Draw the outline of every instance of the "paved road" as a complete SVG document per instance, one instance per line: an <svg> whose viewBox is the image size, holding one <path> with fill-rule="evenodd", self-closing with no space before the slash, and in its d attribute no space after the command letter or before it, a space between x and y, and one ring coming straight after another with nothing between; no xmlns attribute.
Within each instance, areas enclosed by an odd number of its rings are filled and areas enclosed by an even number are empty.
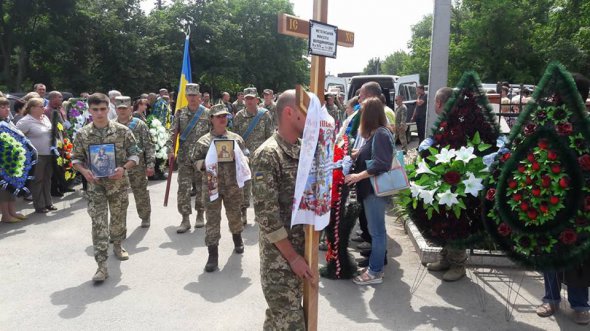
<svg viewBox="0 0 590 331"><path fill-rule="evenodd" d="M151 229L142 229L131 197L128 216L128 237L124 244L130 254L129 261L119 262L111 253L108 261L110 277L103 285L95 286L90 280L97 267L92 256L90 219L86 211L86 202L77 191L55 201L58 211L44 216L33 214L32 204L18 203L29 220L18 224L0 224L0 330L261 330L266 306L259 283L258 228L250 224L245 231L245 255L232 254L232 243L227 226L223 225L220 253L220 271L206 274L203 270L207 257L203 229L180 235L174 231L180 220L175 207L175 193L172 194L171 207L162 207L165 182L150 182L153 209ZM388 217L390 255L383 284L361 288L347 280L320 280L319 330L588 330L570 321L571 310L565 308L556 317L541 319L533 312L542 294L542 278L537 274L508 269L500 270L485 268L469 271L469 277L455 283L443 283L439 274L426 274L415 292L410 290L420 271L419 259L401 226ZM512 283L513 318L507 322L505 303ZM524 280L517 296L518 282L524 275ZM253 209L249 209L249 218L253 219Z"/></svg>

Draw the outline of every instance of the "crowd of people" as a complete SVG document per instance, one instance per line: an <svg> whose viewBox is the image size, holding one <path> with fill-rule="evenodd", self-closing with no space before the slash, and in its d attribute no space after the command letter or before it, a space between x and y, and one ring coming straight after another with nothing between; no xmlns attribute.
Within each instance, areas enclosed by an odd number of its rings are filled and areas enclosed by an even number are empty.
<svg viewBox="0 0 590 331"><path fill-rule="evenodd" d="M107 261L110 241L116 258L127 261L129 255L123 246L127 229L128 189L133 192L142 228L151 226L151 208L148 179L157 173L156 145L149 122L157 119L168 131L166 165L177 165L177 209L182 218L176 232L181 234L190 230L192 209L197 210L193 228L204 228L208 255L204 270L209 273L218 270L222 204L225 208L236 255L245 252L241 233L248 222L247 211L252 199L260 232L261 284L268 305L264 329L305 329L305 323L301 305L303 280L317 281L303 258L304 234L302 225L291 226L291 210L306 114L296 105L294 89L276 95L269 89L263 90L261 102L256 87L246 87L232 103L230 93L222 92L217 103L213 103L208 92L202 93L199 84L187 84L184 93L188 105L175 111L173 96L165 89L132 99L115 90L106 93L80 94L80 99L88 113L85 125L72 131L72 122L61 93L57 91L47 92L44 84L36 84L34 91L15 101L14 112L10 111L8 98L0 97L0 120L10 123L11 128L29 139L38 153L30 187L35 213L44 214L56 210L51 198L71 190L73 183L64 178L63 164L56 164L56 156L60 156L60 142L72 135L71 166L85 184L89 215L92 220L92 238L97 269L92 279L99 284L108 278ZM427 100L424 87L420 86L416 111L410 115L401 96L396 97L394 110L387 107L381 88L375 81L363 84L356 96L345 103L339 93L325 92L323 107L335 120L337 129L336 144L341 143L345 136L350 143L351 171L345 175L345 183L355 187L361 210L359 215L360 233L354 239L367 258L359 263L358 275L352 280L359 285L382 283L387 262L387 237L385 213L389 198L377 196L369 179L389 170L396 153L396 137L405 153L408 149L406 134L408 117L420 124L425 120ZM465 275L466 252L445 246L439 262L428 264L428 271L446 271L443 280L456 281ZM6 190L0 190L0 208L3 222L19 222L27 218L15 209L15 196ZM435 93L435 111L440 114L453 89L442 88ZM550 316L555 310L555 301L547 300L538 310L540 316ZM585 298L581 293L573 299L582 302L580 311L588 313L587 289ZM419 134L421 142L426 134L423 128ZM548 273L546 283L554 282ZM190 196L196 196L193 208Z"/></svg>

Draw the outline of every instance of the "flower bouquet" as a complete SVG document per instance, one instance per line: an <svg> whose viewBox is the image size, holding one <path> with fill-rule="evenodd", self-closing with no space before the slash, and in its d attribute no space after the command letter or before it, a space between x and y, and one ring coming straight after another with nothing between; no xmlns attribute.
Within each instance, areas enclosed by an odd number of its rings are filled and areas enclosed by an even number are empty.
<svg viewBox="0 0 590 331"><path fill-rule="evenodd" d="M484 156L497 151L499 130L478 79L475 73L469 72L464 75L458 89L447 103L429 138L422 144L415 164L405 167L411 182L410 190L400 194L399 202L406 207L408 213L425 238L440 246L452 245L457 248L463 248L471 246L473 242L481 240L483 225L481 218L481 201L480 194L484 188L483 184L489 174L487 166L484 162Z"/></svg>
<svg viewBox="0 0 590 331"><path fill-rule="evenodd" d="M521 264L543 270L567 267L586 258L590 252L590 157L590 149L587 143L590 139L590 123L586 116L584 106L570 74L560 64L551 63L534 94L533 99L521 114L512 130L509 145L500 152L491 168L491 174L486 185L486 225L500 246Z"/></svg>
<svg viewBox="0 0 590 331"><path fill-rule="evenodd" d="M69 138L65 137L62 141L58 141L56 146L60 153L56 159L57 165L63 168L64 172L64 178L66 182L72 180L76 177L76 171L73 167L72 161L71 161L73 149L73 145Z"/></svg>
<svg viewBox="0 0 590 331"><path fill-rule="evenodd" d="M169 134L160 121L155 116L151 115L147 117L147 122L152 140L155 146L156 170L160 175L166 173L168 154L166 144L169 138Z"/></svg>
<svg viewBox="0 0 590 331"><path fill-rule="evenodd" d="M36 151L30 141L17 130L14 126L0 120L0 187L5 190L9 190L18 196L22 191L26 194L30 193L26 186L28 180L34 179L29 174L33 165L36 163L37 155Z"/></svg>
<svg viewBox="0 0 590 331"><path fill-rule="evenodd" d="M74 138L78 131L85 125L92 122L92 117L88 111L88 107L87 103L85 99L80 99L72 98L66 105L66 111L68 118L68 120L71 124L70 128L67 131L70 137Z"/></svg>

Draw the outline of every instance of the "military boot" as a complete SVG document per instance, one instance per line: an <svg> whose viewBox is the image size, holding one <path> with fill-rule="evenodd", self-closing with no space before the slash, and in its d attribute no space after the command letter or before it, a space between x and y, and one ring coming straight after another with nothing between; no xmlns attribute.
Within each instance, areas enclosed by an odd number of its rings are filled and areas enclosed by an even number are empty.
<svg viewBox="0 0 590 331"><path fill-rule="evenodd" d="M212 272L216 270L218 266L218 245L210 245L212 246L208 246L208 252L209 254L205 269L206 272Z"/></svg>
<svg viewBox="0 0 590 331"><path fill-rule="evenodd" d="M177 233L183 233L187 232L190 228L191 227L190 224L189 216L187 215L183 215L182 221L180 225L177 229Z"/></svg>
<svg viewBox="0 0 590 331"><path fill-rule="evenodd" d="M114 253L117 258L122 261L130 259L127 251L122 247L121 242L115 242L113 248Z"/></svg>
<svg viewBox="0 0 590 331"><path fill-rule="evenodd" d="M444 273L442 277L444 281L450 281L448 282L456 281L464 277L466 273L466 271L465 266L461 265L452 265L449 270Z"/></svg>
<svg viewBox="0 0 590 331"><path fill-rule="evenodd" d="M204 210L198 210L195 224L194 228L201 228L205 226L204 217Z"/></svg>
<svg viewBox="0 0 590 331"><path fill-rule="evenodd" d="M244 251L244 244L240 233L237 234L232 234L234 245L235 246L234 251L238 254L242 254Z"/></svg>
<svg viewBox="0 0 590 331"><path fill-rule="evenodd" d="M108 279L108 273L107 268L106 261L104 262L99 262L97 271L96 272L92 279L95 282L103 282L107 277Z"/></svg>
<svg viewBox="0 0 590 331"><path fill-rule="evenodd" d="M247 223L247 206L246 208L242 208L241 211L241 217L243 225L247 225L248 221Z"/></svg>
<svg viewBox="0 0 590 331"><path fill-rule="evenodd" d="M146 228L150 227L150 222L151 224L150 217L147 218L143 220L142 219L141 226L142 228Z"/></svg>
<svg viewBox="0 0 590 331"><path fill-rule="evenodd" d="M449 262L445 259L438 260L440 261L429 263L427 265L427 270L432 271L444 271L449 270L450 266L451 266Z"/></svg>

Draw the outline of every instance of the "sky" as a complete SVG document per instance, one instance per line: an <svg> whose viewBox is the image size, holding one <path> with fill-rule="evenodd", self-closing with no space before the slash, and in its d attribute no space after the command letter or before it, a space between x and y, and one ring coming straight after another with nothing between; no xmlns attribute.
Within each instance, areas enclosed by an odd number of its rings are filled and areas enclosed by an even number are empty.
<svg viewBox="0 0 590 331"><path fill-rule="evenodd" d="M407 44L411 37L411 26L415 24L424 16L433 12L434 0L414 0L410 1L390 0L330 0L328 4L328 23L342 29L355 32L355 44L354 48L338 47L336 59L326 58L326 74L336 75L343 72L361 72L367 64L371 58L379 57L383 60L387 56L398 50L407 50ZM313 16L313 0L290 0L294 5L294 12L297 17L310 20ZM143 0L142 7L146 12L153 8L154 0Z"/></svg>

